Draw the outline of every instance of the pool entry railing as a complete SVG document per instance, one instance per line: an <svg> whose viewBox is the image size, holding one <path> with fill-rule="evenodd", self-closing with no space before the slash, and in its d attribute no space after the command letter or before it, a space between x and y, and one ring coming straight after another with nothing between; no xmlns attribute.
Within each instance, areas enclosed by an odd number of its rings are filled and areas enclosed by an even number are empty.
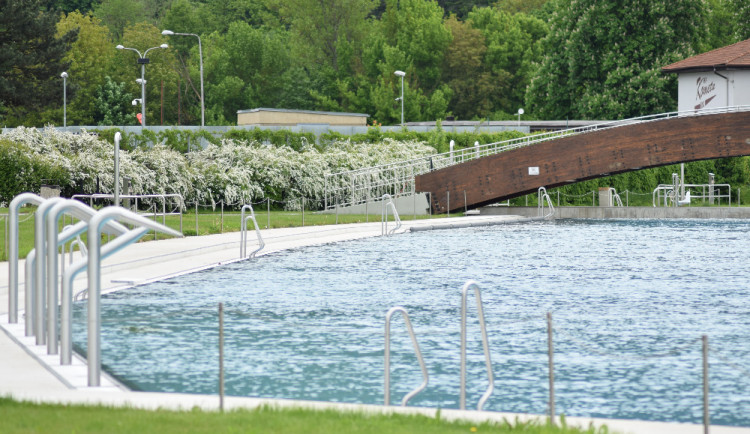
<svg viewBox="0 0 750 434"><path fill-rule="evenodd" d="M388 194L384 194L381 199L382 199L381 216L381 236L390 235L392 234L402 226L402 224L396 208L391 196ZM389 207L391 211L395 221L396 225L392 230L388 231L388 224L389 212L388 214Z"/></svg>
<svg viewBox="0 0 750 434"><path fill-rule="evenodd" d="M251 204L245 204L241 210L241 226L240 257L241 259L248 258L252 258L266 246L262 238L258 224ZM259 247L248 255L247 252L247 243L248 239L247 232L247 222L249 219L253 222L258 242ZM250 210L250 215L245 218L245 211Z"/></svg>
<svg viewBox="0 0 750 434"><path fill-rule="evenodd" d="M104 227L108 222L115 219L143 228L148 228L177 237L182 237L181 233L137 214L124 208L113 206L102 209L90 220L88 235L88 266L87 270L89 290L88 297L88 385L93 387L100 386L101 368L101 314L100 309L101 287L101 242L100 237ZM115 249L114 253L122 249L125 245Z"/></svg>
<svg viewBox="0 0 750 434"><path fill-rule="evenodd" d="M8 309L9 323L18 323L18 273L19 251L19 212L21 207L28 203L40 205L46 200L41 197L32 193L23 193L18 195L11 201L9 209L9 256L8 260L9 266L9 280ZM27 308L26 312L28 317L29 310ZM26 327L30 327L29 322ZM26 281L28 286L28 278Z"/></svg>
<svg viewBox="0 0 750 434"><path fill-rule="evenodd" d="M542 217L545 219L549 219L555 215L555 209L552 201L545 187L539 187L538 192L538 217ZM545 201L547 206L548 211L545 215L544 211L545 205Z"/></svg>
<svg viewBox="0 0 750 434"><path fill-rule="evenodd" d="M385 322L385 338L384 361L384 406L390 406L390 347L391 335L390 330L391 318L396 312L400 312L404 319L407 331L410 337L423 377L423 382L416 388L402 398L401 406L405 407L410 399L426 388L429 382L429 378L426 366L407 312L403 307L397 306L387 310Z"/></svg>
<svg viewBox="0 0 750 434"><path fill-rule="evenodd" d="M32 193L23 193L11 200L9 224L10 228L9 289L9 323L18 323L18 272L19 250L18 210L26 203L38 204L34 217L34 247L26 257L25 270L25 336L34 336L36 345L47 345L47 354L58 354L58 248L62 247L64 260L65 244L76 237L80 244L80 234L88 230L88 249L81 249L82 259L72 264L64 273L61 300L61 314L59 319L60 341L62 345L61 364L70 364L72 351L70 324L72 299L72 281L83 268L88 270L89 315L88 322L88 352L89 386L99 386L101 369L99 300L101 293L101 259L117 252L152 230L182 237L181 233L121 207L110 207L97 211L78 200L58 198L44 199ZM59 220L64 213L80 220L75 224L67 226L58 234ZM102 248L101 236L104 232L118 236ZM135 225L136 229L130 230L116 220Z"/></svg>
<svg viewBox="0 0 750 434"><path fill-rule="evenodd" d="M466 382L467 364L466 360L467 350L467 304L468 292L473 288L477 305L477 315L479 322L481 333L489 385L487 389L480 399L477 406L477 411L482 411L484 405L494 389L494 376L492 366L489 343L484 314L480 288L475 281L469 280L464 284L461 294L461 312L460 365L460 390L459 403L461 411L466 409Z"/></svg>

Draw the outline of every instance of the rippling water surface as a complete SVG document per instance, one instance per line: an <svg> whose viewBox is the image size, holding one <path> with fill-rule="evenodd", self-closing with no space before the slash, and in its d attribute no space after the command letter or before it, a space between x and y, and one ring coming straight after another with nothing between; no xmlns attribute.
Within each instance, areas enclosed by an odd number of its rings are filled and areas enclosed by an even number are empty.
<svg viewBox="0 0 750 434"><path fill-rule="evenodd" d="M231 395L370 403L383 402L383 332L385 312L395 304L407 308L430 373L430 385L409 404L457 409L459 388L459 313L461 285L473 278L481 286L497 387L484 409L543 414L548 403L546 312L553 312L557 412L572 416L627 418L700 423L702 414L701 335L709 335L710 353L711 423L750 426L750 264L748 260L750 223L740 221L660 220L565 220L556 222L425 232L312 247L275 254L109 295L102 302L102 358L107 370L139 390L198 393L218 393L217 303L225 303L226 391ZM401 317L393 317L392 402L396 403L422 381ZM469 377L467 405L473 408L488 385L473 297L469 301ZM74 319L75 343L85 349L85 304L77 304Z"/></svg>

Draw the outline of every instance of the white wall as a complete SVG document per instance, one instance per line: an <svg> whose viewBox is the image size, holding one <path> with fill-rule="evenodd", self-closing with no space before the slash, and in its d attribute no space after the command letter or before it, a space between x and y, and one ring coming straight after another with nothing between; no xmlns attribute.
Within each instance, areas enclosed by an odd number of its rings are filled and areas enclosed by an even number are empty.
<svg viewBox="0 0 750 434"><path fill-rule="evenodd" d="M711 72L702 72L700 73L690 72L679 74L678 83L678 111L689 111L722 107L729 105L727 98L727 80ZM723 76L728 74L720 72Z"/></svg>
<svg viewBox="0 0 750 434"><path fill-rule="evenodd" d="M692 72L679 74L678 83L678 111L691 111L729 106L750 105L750 70L736 70L734 71L718 71L725 79L713 72L704 72L698 73Z"/></svg>

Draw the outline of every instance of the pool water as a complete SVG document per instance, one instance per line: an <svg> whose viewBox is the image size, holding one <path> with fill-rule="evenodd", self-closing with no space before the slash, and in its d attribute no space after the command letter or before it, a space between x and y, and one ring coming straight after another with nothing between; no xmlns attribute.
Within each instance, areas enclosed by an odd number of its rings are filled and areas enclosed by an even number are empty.
<svg viewBox="0 0 750 434"><path fill-rule="evenodd" d="M212 394L218 392L218 302L224 302L226 391L227 395L381 404L383 400L384 317L389 308L400 304L408 311L430 374L430 385L408 405L458 409L460 289L468 279L476 279L482 290L496 386L484 410L544 414L548 406L548 383L546 311L552 313L554 329L556 409L566 415L701 423L702 411L702 382L701 335L709 335L711 423L750 427L750 269L748 262L750 223L742 221L692 220L563 220L552 222L423 232L304 248L270 255L108 295L102 301L102 359L106 369L137 390ZM421 382L421 374L401 317L393 317L391 401L395 403ZM467 406L473 408L488 385L473 295L469 301L469 363ZM77 303L74 314L74 342L85 351L85 303Z"/></svg>

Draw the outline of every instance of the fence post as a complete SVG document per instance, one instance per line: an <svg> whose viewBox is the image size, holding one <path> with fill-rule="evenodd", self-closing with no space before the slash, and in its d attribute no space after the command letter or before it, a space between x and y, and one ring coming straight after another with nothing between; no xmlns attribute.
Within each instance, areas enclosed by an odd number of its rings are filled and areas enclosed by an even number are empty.
<svg viewBox="0 0 750 434"><path fill-rule="evenodd" d="M219 303L219 397L219 401L220 411L223 412L224 410L224 328L223 307L223 303Z"/></svg>
<svg viewBox="0 0 750 434"><path fill-rule="evenodd" d="M305 208L305 201L303 196L301 199L302 217L302 227L306 226L305 225L305 212L304 214Z"/></svg>
<svg viewBox="0 0 750 434"><path fill-rule="evenodd" d="M555 425L555 407L554 384L554 375L553 344L552 321L551 313L547 312L547 324L548 346L548 356L549 378L549 409L550 421L552 425Z"/></svg>
<svg viewBox="0 0 750 434"><path fill-rule="evenodd" d="M450 215L450 192L448 191L446 192L447 198L447 216L449 219Z"/></svg>
<svg viewBox="0 0 750 434"><path fill-rule="evenodd" d="M708 354L708 339L707 335L703 335L702 338L703 374L703 412L704 434L708 434L710 424L709 399Z"/></svg>
<svg viewBox="0 0 750 434"><path fill-rule="evenodd" d="M267 229L270 229L270 198L271 197L267 198Z"/></svg>
<svg viewBox="0 0 750 434"><path fill-rule="evenodd" d="M220 229L220 233L223 233L224 217L224 204L222 199L221 204L221 220Z"/></svg>
<svg viewBox="0 0 750 434"><path fill-rule="evenodd" d="M595 206L595 191L592 191L592 207Z"/></svg>
<svg viewBox="0 0 750 434"><path fill-rule="evenodd" d="M195 207L195 227L196 237L198 234L199 227L198 224L198 201L196 198Z"/></svg>
<svg viewBox="0 0 750 434"><path fill-rule="evenodd" d="M464 195L464 200L465 210L465 214L467 211L467 199L466 192L465 190L463 191Z"/></svg>

